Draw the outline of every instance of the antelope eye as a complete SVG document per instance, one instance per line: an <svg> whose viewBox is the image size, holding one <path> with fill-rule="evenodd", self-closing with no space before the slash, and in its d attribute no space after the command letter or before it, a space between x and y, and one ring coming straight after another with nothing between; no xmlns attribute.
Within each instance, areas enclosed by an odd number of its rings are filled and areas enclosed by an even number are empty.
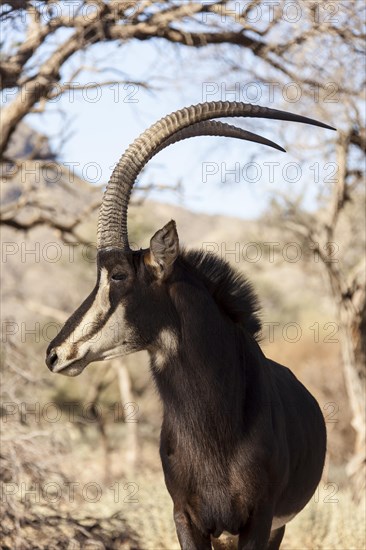
<svg viewBox="0 0 366 550"><path fill-rule="evenodd" d="M127 278L127 274L122 272L117 272L111 276L111 279L114 281L122 281L126 279Z"/></svg>

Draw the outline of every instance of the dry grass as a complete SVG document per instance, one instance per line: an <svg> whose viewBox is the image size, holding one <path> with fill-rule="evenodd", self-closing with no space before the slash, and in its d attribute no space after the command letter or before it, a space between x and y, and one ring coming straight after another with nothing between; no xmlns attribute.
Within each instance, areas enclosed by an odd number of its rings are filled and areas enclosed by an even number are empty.
<svg viewBox="0 0 366 550"><path fill-rule="evenodd" d="M365 503L357 505L352 501L349 490L345 489L330 497L339 502L326 502L320 498L320 502L315 502L313 498L303 511L288 525L282 546L283 550L299 550L308 549L314 550L318 549L325 550L362 550L366 549L365 526L366 522Z"/></svg>

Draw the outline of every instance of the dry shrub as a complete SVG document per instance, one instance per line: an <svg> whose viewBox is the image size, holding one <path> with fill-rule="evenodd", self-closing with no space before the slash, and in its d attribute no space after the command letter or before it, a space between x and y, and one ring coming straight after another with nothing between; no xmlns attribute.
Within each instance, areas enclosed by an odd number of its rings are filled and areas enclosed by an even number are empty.
<svg viewBox="0 0 366 550"><path fill-rule="evenodd" d="M44 425L35 407L33 407L34 413L24 409L24 391L35 396L35 388L43 385L44 381L34 376L32 367L35 360L28 353L27 358L11 340L4 349L2 358L1 425L2 430L0 459L1 505L1 526L2 544L10 548L31 548L25 538L23 528L25 524L34 522L42 516L38 506L41 488L52 481L55 485L66 480L58 468L59 457L62 452L61 434L54 429L51 424Z"/></svg>

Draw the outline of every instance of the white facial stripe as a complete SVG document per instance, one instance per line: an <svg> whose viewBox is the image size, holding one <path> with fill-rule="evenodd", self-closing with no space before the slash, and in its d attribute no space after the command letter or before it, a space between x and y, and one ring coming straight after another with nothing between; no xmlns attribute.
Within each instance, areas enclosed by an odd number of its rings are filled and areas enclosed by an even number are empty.
<svg viewBox="0 0 366 550"><path fill-rule="evenodd" d="M95 328L95 320L98 314L103 313L107 313L110 307L109 298L109 290L108 273L106 269L102 268L100 277L100 281L98 291L95 297L94 301L81 320L79 324L75 329L73 333L73 341L76 342L81 338L85 336Z"/></svg>
<svg viewBox="0 0 366 550"><path fill-rule="evenodd" d="M92 304L86 312L74 330L69 336L66 341L61 347L64 360L68 358L74 347L81 339L85 337L95 329L96 320L100 314L106 314L109 310L110 306L109 297L109 289L108 272L106 268L102 268L100 277L99 288ZM83 350L88 346L88 342L80 342L77 355L79 356L83 354ZM92 337L92 340L97 338L97 334Z"/></svg>
<svg viewBox="0 0 366 550"><path fill-rule="evenodd" d="M88 357L88 363L94 360L106 360L125 355L134 351L136 351L134 333L132 329L126 325L124 313L124 307L121 303L108 319L99 332L94 333L88 340L82 341L78 344L77 349L76 357L64 357L66 347L66 352L71 348L64 345L59 348L59 357L63 358L62 369L69 365L73 364L79 358ZM58 372L57 369L53 372Z"/></svg>
<svg viewBox="0 0 366 550"><path fill-rule="evenodd" d="M91 344L91 349L98 350L98 354L101 359L106 359L119 356L128 353L133 342L133 332L127 325L125 318L125 309L123 305L119 304L116 309L102 328L95 336L95 344Z"/></svg>

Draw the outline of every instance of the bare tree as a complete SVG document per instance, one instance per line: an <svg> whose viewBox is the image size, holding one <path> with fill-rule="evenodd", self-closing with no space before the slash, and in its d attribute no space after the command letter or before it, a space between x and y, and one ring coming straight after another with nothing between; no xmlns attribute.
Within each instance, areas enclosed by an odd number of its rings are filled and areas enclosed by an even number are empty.
<svg viewBox="0 0 366 550"><path fill-rule="evenodd" d="M352 426L356 433L354 454L347 468L348 473L354 480L355 489L358 496L364 495L366 466L365 450L366 446L365 432L366 386L366 265L363 250L365 243L361 235L360 243L354 243L354 248L358 253L354 259L335 257L335 252L338 248L339 236L348 224L358 201L364 203L365 195L362 186L363 178L359 168L350 168L351 150L357 146L351 144L351 135L354 129L350 128L349 133L339 132L336 147L336 155L338 170L336 181L331 190L330 195L324 208L320 208L314 213L307 212L295 201L284 197L275 217L275 224L289 228L307 248L313 249L319 259L328 279L330 293L336 306L345 383L352 413ZM348 228L354 240L354 232L361 228Z"/></svg>
<svg viewBox="0 0 366 550"><path fill-rule="evenodd" d="M91 3L87 1L73 2L67 7L60 2L8 2L3 6L1 17L4 23L5 43L7 47L0 60L1 89L16 89L16 95L2 110L2 135L0 143L0 154L5 154L11 135L20 121L31 112L43 110L49 100L75 87L74 80L88 67L80 66L67 78L61 78L61 69L74 54L100 42L113 41L123 44L133 39L144 41L157 38L176 44L197 48L215 44L226 44L239 46L265 61L269 66L294 80L298 80L296 57L299 47L305 48L308 43L314 43L324 37L324 32L355 49L362 48L363 37L360 8L352 3L340 2L341 10L337 12L339 18L326 18L326 13L320 14L321 3L313 1L302 4L301 25L292 25L291 31L283 39L272 36L271 31L276 27L286 27L287 23L295 20L284 17L285 4L278 2L268 12L268 3L263 0L252 0L239 7L228 0L213 0L209 2L179 1L156 2L152 0L126 1L105 1L99 0ZM324 73L314 64L313 77L302 79L306 85L324 87ZM61 29L68 30L63 39L55 40L53 49L42 55L45 43ZM16 42L9 38L15 29L22 39ZM345 82L341 88L351 94L356 91ZM192 23L201 25L202 30L192 31ZM99 81L98 86L109 85L110 81ZM139 82L145 87L149 83Z"/></svg>
<svg viewBox="0 0 366 550"><path fill-rule="evenodd" d="M12 135L28 114L44 112L52 100L71 90L77 92L91 86L102 86L132 82L121 67L119 79L103 80L103 75L108 68L107 60L98 67L91 68L96 72L97 83L81 84L75 80L91 69L90 65L82 63L72 69L69 62L79 52L88 52L93 45L111 41L123 47L133 40L143 41L157 39L172 44L197 49L210 47L211 59L224 58L230 71L237 71L243 54L243 64L247 65L248 56L262 60L264 69L258 75L255 63L247 73L260 81L290 79L318 93L327 94L330 74L322 57L307 59L305 64L302 52L322 47L329 54L329 43L330 38L335 49L339 44L354 52L363 48L363 32L360 15L361 7L356 3L338 2L335 14L329 13L320 1L299 2L300 14L290 12L285 2L277 2L272 5L264 0L253 0L243 3L234 3L229 0L213 0L202 2L187 0L157 2L153 0L99 0L95 1L81 0L68 3L43 0L35 2L25 1L7 2L1 7L0 18L3 24L3 52L0 58L1 89L8 98L1 112L0 158L12 167L12 174L24 167L25 163L40 158L34 150L25 158L14 158L9 147ZM4 213L1 220L16 229L24 230L42 224L51 226L64 236L69 233L74 239L81 220L96 208L98 204L90 204L72 219L59 223L58 217L40 207L27 223L18 221L19 208L29 200L36 206L33 195L26 190L19 201ZM357 94L354 81L344 78L339 88L346 94ZM365 141L356 130L350 137L351 142ZM225 46L235 47L235 56L225 56ZM136 85L149 88L152 83L132 81ZM361 75L356 88L363 87ZM336 49L331 56L336 58Z"/></svg>

